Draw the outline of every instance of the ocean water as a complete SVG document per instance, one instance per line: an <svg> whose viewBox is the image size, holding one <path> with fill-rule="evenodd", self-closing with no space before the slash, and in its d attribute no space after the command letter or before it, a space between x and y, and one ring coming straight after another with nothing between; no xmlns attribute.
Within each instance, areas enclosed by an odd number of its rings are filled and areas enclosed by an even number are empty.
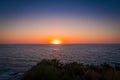
<svg viewBox="0 0 120 80"><path fill-rule="evenodd" d="M4 44L6 45L1 44L0 47L0 70L9 70L9 69L19 73L23 73L25 72L33 66L35 65L43 59L57 59L64 63L75 62L89 64L100 64L105 62L109 63L113 62L120 63L120 44L81 44L57 45L35 45L37 44L27 45L23 44L19 45L14 45L8 44L10 45Z"/></svg>

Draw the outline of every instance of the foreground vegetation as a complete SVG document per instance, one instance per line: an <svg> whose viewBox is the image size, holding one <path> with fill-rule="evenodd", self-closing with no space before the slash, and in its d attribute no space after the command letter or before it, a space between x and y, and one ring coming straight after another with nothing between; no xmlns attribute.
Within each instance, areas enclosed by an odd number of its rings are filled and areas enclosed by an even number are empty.
<svg viewBox="0 0 120 80"><path fill-rule="evenodd" d="M57 60L43 60L35 66L25 74L23 78L20 80L120 80L120 67L116 66L116 67L111 66L105 63L98 66L99 65L86 65L82 64L74 63L63 64L61 63Z"/></svg>

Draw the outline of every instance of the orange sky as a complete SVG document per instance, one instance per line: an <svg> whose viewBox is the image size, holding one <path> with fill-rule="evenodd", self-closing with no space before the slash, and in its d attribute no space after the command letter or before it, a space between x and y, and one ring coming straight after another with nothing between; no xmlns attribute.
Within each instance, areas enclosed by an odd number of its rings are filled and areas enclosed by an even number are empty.
<svg viewBox="0 0 120 80"><path fill-rule="evenodd" d="M43 18L41 19L37 18L30 20L26 19L14 21L8 21L1 25L4 27L1 27L0 32L0 43L19 43L17 44L26 43L32 43L45 44L49 44L51 40L58 38L58 39L62 40L64 44L81 43L120 43L120 38L119 34L120 34L118 25L115 25L115 24L108 21L103 21L97 20L99 21L86 19L81 18L83 19L77 18L79 19L74 18L70 18L63 16L50 16L52 17ZM113 27L114 26L116 27Z"/></svg>
<svg viewBox="0 0 120 80"><path fill-rule="evenodd" d="M26 43L35 44L50 44L51 40L58 39L60 39L64 44L68 44L77 43L75 44L84 43L120 43L120 9L119 0L101 0L94 1L86 0L36 0L24 0L16 1L18 0L13 1L9 0L2 1L0 0L1 6L0 4L0 9L1 13L0 14L0 44L24 44L22 43L28 44Z"/></svg>

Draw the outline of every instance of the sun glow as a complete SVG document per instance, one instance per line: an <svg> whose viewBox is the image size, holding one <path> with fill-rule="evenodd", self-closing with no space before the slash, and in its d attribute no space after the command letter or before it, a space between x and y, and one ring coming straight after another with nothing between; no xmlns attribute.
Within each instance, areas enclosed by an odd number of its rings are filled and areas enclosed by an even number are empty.
<svg viewBox="0 0 120 80"><path fill-rule="evenodd" d="M56 40L52 40L51 43L54 44L62 44L62 40L58 39L54 39Z"/></svg>

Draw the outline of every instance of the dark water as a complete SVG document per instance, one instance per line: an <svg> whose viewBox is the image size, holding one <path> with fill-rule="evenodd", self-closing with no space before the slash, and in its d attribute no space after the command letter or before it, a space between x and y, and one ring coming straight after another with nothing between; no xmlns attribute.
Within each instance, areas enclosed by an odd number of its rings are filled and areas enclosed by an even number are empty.
<svg viewBox="0 0 120 80"><path fill-rule="evenodd" d="M120 62L120 44L81 44L77 45L73 44L75 45L0 45L0 70L7 69L11 69L20 73L23 73L37 63L41 60L44 59L58 59L62 62L69 63L67 62L72 62L87 63L100 64L106 62L108 63L113 62Z"/></svg>

